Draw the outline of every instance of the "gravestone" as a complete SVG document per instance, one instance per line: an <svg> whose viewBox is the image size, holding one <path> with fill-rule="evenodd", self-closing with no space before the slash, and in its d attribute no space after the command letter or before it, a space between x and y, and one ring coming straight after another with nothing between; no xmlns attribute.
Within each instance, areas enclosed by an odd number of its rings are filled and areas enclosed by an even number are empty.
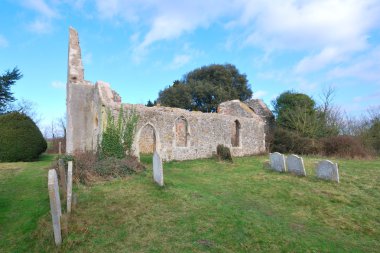
<svg viewBox="0 0 380 253"><path fill-rule="evenodd" d="M62 241L61 232L61 228L60 219L62 215L61 210L61 206L59 193L58 180L56 172L54 169L50 169L48 173L48 187L50 203L51 213L52 218L54 235L55 243L56 245L60 245Z"/></svg>
<svg viewBox="0 0 380 253"><path fill-rule="evenodd" d="M65 165L63 159L59 159L58 161L59 169L60 185L63 193L66 198L67 195L67 191L66 176Z"/></svg>
<svg viewBox="0 0 380 253"><path fill-rule="evenodd" d="M277 152L273 153L270 153L270 165L273 170L281 172L285 172L286 170L285 160L285 156L284 155Z"/></svg>
<svg viewBox="0 0 380 253"><path fill-rule="evenodd" d="M286 161L287 172L293 173L300 176L306 176L306 173L303 160L302 157L296 156L298 155L291 155L287 156Z"/></svg>
<svg viewBox="0 0 380 253"><path fill-rule="evenodd" d="M323 160L318 163L316 167L316 173L317 177L323 179L328 180L335 181L339 183L339 176L338 167L337 163L334 163L328 160Z"/></svg>
<svg viewBox="0 0 380 253"><path fill-rule="evenodd" d="M72 196L72 176L73 162L71 161L69 161L68 164L67 182L67 212L69 213L71 212Z"/></svg>
<svg viewBox="0 0 380 253"><path fill-rule="evenodd" d="M158 153L155 150L153 157L153 176L154 180L158 185L163 186L164 182L163 177L163 169L162 160Z"/></svg>

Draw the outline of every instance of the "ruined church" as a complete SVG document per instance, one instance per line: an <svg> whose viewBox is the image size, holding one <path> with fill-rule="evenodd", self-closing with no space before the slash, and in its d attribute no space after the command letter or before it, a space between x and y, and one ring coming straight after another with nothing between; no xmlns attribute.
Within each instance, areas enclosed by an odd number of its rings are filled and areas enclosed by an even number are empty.
<svg viewBox="0 0 380 253"><path fill-rule="evenodd" d="M230 148L232 156L244 156L258 154L266 151L265 139L267 134L271 131L271 124L274 116L261 100L255 99L242 102L238 100L228 101L220 104L217 113L206 113L190 111L182 109L159 106L149 107L122 103L121 98L106 82L98 81L94 84L84 79L84 70L82 62L78 34L75 29L69 28L68 64L67 87L67 120L66 151L69 155L76 151L97 150L107 118L107 110L117 116L121 106L124 111L134 108L139 117L135 133L134 142L132 146L133 153L138 157L142 153L152 153L156 150L164 161L177 160L184 160L210 157L215 154L217 145L222 144Z"/></svg>

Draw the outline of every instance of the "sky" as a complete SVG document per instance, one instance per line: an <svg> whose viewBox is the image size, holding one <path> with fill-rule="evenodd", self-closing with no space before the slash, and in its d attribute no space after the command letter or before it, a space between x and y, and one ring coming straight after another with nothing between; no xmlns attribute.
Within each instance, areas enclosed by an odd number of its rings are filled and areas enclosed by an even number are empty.
<svg viewBox="0 0 380 253"><path fill-rule="evenodd" d="M25 99L33 103L41 118L40 126L47 125L53 120L65 116L68 42L68 30L70 26L78 30L86 79L94 83L98 80L106 81L121 95L123 102L145 104L149 100L156 100L159 92L193 69L206 65L231 63L235 65L241 73L246 74L255 98L261 98L268 104L284 91L291 90L308 94L318 102L323 91L331 87L335 90L334 103L350 116L362 115L368 108L380 106L380 0L193 0L189 1L157 0L0 0L0 74L17 66L24 76L11 89L18 100Z"/></svg>

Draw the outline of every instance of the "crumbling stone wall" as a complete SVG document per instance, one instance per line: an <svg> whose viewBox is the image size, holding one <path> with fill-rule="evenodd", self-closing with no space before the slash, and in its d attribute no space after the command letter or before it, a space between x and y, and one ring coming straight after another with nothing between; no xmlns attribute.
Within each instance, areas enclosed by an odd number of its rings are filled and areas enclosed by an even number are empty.
<svg viewBox="0 0 380 253"><path fill-rule="evenodd" d="M150 153L156 150L164 160L184 160L210 157L215 154L217 145L222 144L231 148L231 155L236 156L252 155L265 152L265 121L259 116L247 105L238 100L228 101L219 105L218 113L211 113L191 112L183 109L155 106L157 107L146 107L142 105L122 104L120 96L110 88L109 84L98 80L95 85L84 80L83 68L80 58L80 51L78 35L74 29L70 28L69 57L67 92L67 140L68 146L67 153L72 153L76 150L96 150L98 144L101 140L107 117L107 111L112 112L116 117L121 107L125 110L135 110L139 117L134 142L132 146L133 152L137 157L141 153Z"/></svg>

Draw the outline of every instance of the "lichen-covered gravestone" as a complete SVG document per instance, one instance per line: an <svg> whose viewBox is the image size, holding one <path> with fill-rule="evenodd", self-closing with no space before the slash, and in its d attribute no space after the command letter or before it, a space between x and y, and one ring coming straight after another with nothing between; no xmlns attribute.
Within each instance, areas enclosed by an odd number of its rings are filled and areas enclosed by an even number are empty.
<svg viewBox="0 0 380 253"><path fill-rule="evenodd" d="M164 182L163 177L163 169L162 160L158 153L156 152L154 152L153 159L153 176L154 180L158 185L163 186Z"/></svg>
<svg viewBox="0 0 380 253"><path fill-rule="evenodd" d="M300 176L306 176L306 173L303 160L302 157L296 156L298 155L291 155L287 156L286 161L287 172L293 173Z"/></svg>
<svg viewBox="0 0 380 253"><path fill-rule="evenodd" d="M67 182L67 212L69 213L71 212L72 196L72 176L73 162L71 161L69 161L68 164Z"/></svg>
<svg viewBox="0 0 380 253"><path fill-rule="evenodd" d="M61 206L59 192L58 180L56 172L54 169L50 169L48 173L48 187L50 203L51 213L53 225L54 237L56 245L60 245L62 241L61 232L61 228L60 219L62 215L61 210Z"/></svg>
<svg viewBox="0 0 380 253"><path fill-rule="evenodd" d="M270 167L274 170L281 172L285 172L286 170L285 160L285 156L284 155L277 152L273 153L270 153Z"/></svg>
<svg viewBox="0 0 380 253"><path fill-rule="evenodd" d="M338 167L337 163L334 163L328 160L324 160L319 162L316 167L316 173L317 177L322 179L335 181L339 183L339 176Z"/></svg>

